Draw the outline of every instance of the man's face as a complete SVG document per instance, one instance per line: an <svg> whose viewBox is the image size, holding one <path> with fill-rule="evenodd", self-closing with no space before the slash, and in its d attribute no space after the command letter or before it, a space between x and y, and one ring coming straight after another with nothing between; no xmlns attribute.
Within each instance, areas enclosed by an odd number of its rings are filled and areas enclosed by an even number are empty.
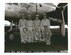
<svg viewBox="0 0 71 55"><path fill-rule="evenodd" d="M36 19L39 19L38 15L37 17L36 15Z"/></svg>
<svg viewBox="0 0 71 55"><path fill-rule="evenodd" d="M22 15L22 19L24 19L24 15Z"/></svg>
<svg viewBox="0 0 71 55"><path fill-rule="evenodd" d="M45 14L44 17L45 18L47 18Z"/></svg>
<svg viewBox="0 0 71 55"><path fill-rule="evenodd" d="M46 30L49 30L48 26L44 26L45 31Z"/></svg>
<svg viewBox="0 0 71 55"><path fill-rule="evenodd" d="M31 17L31 16L29 16L28 18L30 21Z"/></svg>
<svg viewBox="0 0 71 55"><path fill-rule="evenodd" d="M23 31L24 32L26 32L28 30L24 28Z"/></svg>

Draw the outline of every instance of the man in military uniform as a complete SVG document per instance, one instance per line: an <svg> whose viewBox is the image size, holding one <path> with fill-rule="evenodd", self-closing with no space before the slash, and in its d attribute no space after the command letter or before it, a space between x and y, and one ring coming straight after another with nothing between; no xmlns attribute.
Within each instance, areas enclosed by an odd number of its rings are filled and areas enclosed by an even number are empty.
<svg viewBox="0 0 71 55"><path fill-rule="evenodd" d="M29 34L28 30L25 26L23 29L23 34L22 34L24 38L22 39L24 39L24 43L27 43L28 42L28 38Z"/></svg>
<svg viewBox="0 0 71 55"><path fill-rule="evenodd" d="M48 26L49 29L50 27L50 21L47 17L46 14L43 14L43 18L41 22L41 26L42 30L44 30L44 26Z"/></svg>
<svg viewBox="0 0 71 55"><path fill-rule="evenodd" d="M21 19L19 21L19 27L21 39L21 43L25 43L25 36L22 34L24 34L23 31L24 27L25 28L27 24L26 25L27 20L25 18L24 14L21 14Z"/></svg>
<svg viewBox="0 0 71 55"><path fill-rule="evenodd" d="M46 44L49 45L50 45L50 41L49 41L51 38L52 37L48 35L45 33L49 33L47 30L50 29L50 21L47 17L46 14L43 14L44 19L41 21L41 23L42 35L43 39L41 40L46 41ZM46 27L46 28L45 29L45 27ZM51 35L52 34L50 34L50 35ZM45 38L46 37L48 38Z"/></svg>
<svg viewBox="0 0 71 55"><path fill-rule="evenodd" d="M28 38L28 42L33 42L32 30L33 28L33 20L31 19L31 15L28 15L27 26L29 34Z"/></svg>
<svg viewBox="0 0 71 55"><path fill-rule="evenodd" d="M46 45L51 45L51 36L52 34L48 27L49 26L44 26L44 32L43 30L44 34L43 32L43 38L46 43Z"/></svg>
<svg viewBox="0 0 71 55"><path fill-rule="evenodd" d="M36 15L36 19L34 21L34 34L36 38L36 40L40 40L41 37L40 28L41 23L39 19L39 15Z"/></svg>

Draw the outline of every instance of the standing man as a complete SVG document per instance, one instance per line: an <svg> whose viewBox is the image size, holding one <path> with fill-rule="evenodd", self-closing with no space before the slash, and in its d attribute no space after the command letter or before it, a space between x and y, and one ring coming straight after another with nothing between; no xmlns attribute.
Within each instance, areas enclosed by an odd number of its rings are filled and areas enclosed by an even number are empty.
<svg viewBox="0 0 71 55"><path fill-rule="evenodd" d="M21 39L21 43L26 43L25 38L24 34L23 36L24 33L23 32L24 30L22 29L26 28L27 22L26 24L27 20L25 18L24 14L21 14L21 19L19 21L19 27Z"/></svg>
<svg viewBox="0 0 71 55"><path fill-rule="evenodd" d="M51 40L51 34L50 36L45 34L50 32L47 31L50 29L50 21L47 17L46 14L43 14L43 18L44 18L41 22L42 35L43 39L46 43L46 45L50 45L51 43L50 38ZM45 36L46 36L46 37L45 38Z"/></svg>
<svg viewBox="0 0 71 55"><path fill-rule="evenodd" d="M36 40L40 40L41 38L40 27L41 23L39 19L39 15L36 15L36 19L34 21L34 33Z"/></svg>
<svg viewBox="0 0 71 55"><path fill-rule="evenodd" d="M27 26L29 34L27 41L29 42L33 42L32 30L33 28L33 20L31 19L31 15L28 15Z"/></svg>

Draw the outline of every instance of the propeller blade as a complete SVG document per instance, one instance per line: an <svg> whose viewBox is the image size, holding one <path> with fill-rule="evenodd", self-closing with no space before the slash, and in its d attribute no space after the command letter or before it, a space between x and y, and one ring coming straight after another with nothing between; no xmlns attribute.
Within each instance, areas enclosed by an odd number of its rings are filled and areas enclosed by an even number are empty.
<svg viewBox="0 0 71 55"><path fill-rule="evenodd" d="M65 36L65 25L64 27L65 23L63 23L62 22L61 27L62 36Z"/></svg>
<svg viewBox="0 0 71 55"><path fill-rule="evenodd" d="M62 10L62 19L61 30L62 36L65 36L65 26L64 15Z"/></svg>
<svg viewBox="0 0 71 55"><path fill-rule="evenodd" d="M65 3L59 3L57 6L57 8L61 9L60 8L62 7L64 11L65 7L69 4Z"/></svg>

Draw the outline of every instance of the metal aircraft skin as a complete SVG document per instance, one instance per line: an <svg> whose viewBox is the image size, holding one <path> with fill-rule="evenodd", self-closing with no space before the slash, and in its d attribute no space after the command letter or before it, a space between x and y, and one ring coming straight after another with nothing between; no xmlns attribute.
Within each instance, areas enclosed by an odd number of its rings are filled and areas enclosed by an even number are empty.
<svg viewBox="0 0 71 55"><path fill-rule="evenodd" d="M21 14L22 13L26 14L30 14L33 15L34 14L35 16L36 12L39 14L41 14L49 12L55 10L55 7L53 7L43 3L44 4L37 4L37 12L36 9L36 4L31 4L33 3L29 4L25 3L27 4L23 3L23 6L22 3L17 4L19 3L6 3L5 10L5 17L9 17L8 18L7 18L5 19L10 20L8 19L10 17L11 18L20 18ZM53 6L54 6L54 5L53 4ZM44 8L45 8L45 9L44 10Z"/></svg>
<svg viewBox="0 0 71 55"><path fill-rule="evenodd" d="M13 21L17 22L17 20L19 20L20 17L21 17L21 13L24 13L27 14L27 12L28 12L28 14L30 14L33 15L34 14L35 15L36 12L36 5L34 4L33 7L32 7L32 2L31 5L28 4L27 5L24 3L24 6L21 8L22 5L20 3L6 3L6 5L5 5L5 20L7 20L11 22L12 19ZM38 4L37 6L38 6L37 9L38 10L37 13L40 15L40 14L46 13L48 17L48 16L56 19L61 19L61 14L59 10L57 10L57 8L55 6L57 6L51 3L48 3L45 5L45 4ZM64 16L65 16L65 23L67 23L67 8L65 9L65 11L64 11ZM28 11L27 11L27 6L31 6ZM44 9L45 7L47 7L47 6L49 7L49 9L48 8ZM31 9L31 7L33 8L34 7L34 9L33 10L30 10ZM53 24L53 22L51 21L52 23L51 24L55 25L55 23ZM59 4L60 6L63 6ZM50 6L50 4L52 5ZM46 6L44 7L44 6ZM66 3L65 3L66 4ZM26 5L26 6L25 5ZM49 5L49 6L48 6ZM50 7L49 7L50 6Z"/></svg>

